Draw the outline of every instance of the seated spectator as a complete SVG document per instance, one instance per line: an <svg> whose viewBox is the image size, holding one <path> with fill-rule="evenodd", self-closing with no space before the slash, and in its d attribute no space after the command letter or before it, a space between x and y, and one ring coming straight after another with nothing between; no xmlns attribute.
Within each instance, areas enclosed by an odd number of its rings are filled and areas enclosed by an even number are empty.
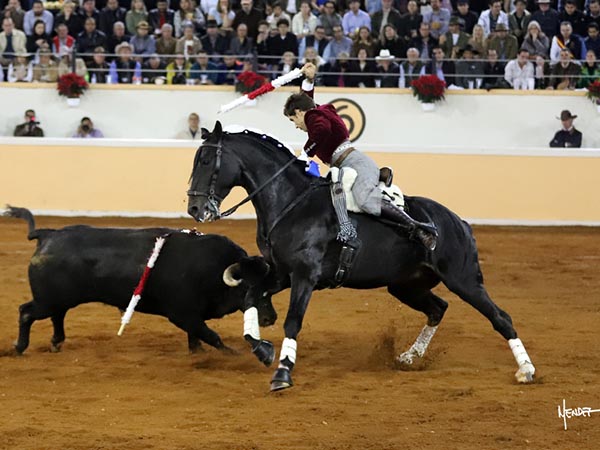
<svg viewBox="0 0 600 450"><path fill-rule="evenodd" d="M191 66L190 77L194 82L194 84L207 85L213 85L218 83L218 66L209 60L209 56L207 52L201 49L196 58L196 62Z"/></svg>
<svg viewBox="0 0 600 450"><path fill-rule="evenodd" d="M361 26L365 26L371 31L371 20L369 15L360 9L360 0L349 0L349 10L344 15L342 21L342 27L345 35L353 38Z"/></svg>
<svg viewBox="0 0 600 450"><path fill-rule="evenodd" d="M572 25L568 22L563 22L560 26L560 33L552 38L552 41L550 49L550 56L551 64L555 64L560 60L562 49L569 49L571 56L573 60L585 59L585 55L582 55L583 46L580 37L572 33Z"/></svg>
<svg viewBox="0 0 600 450"><path fill-rule="evenodd" d="M472 34L474 27L477 23L478 19L478 15L472 11L470 11L469 0L457 0L457 9L452 15L462 20L464 24L463 31L468 34Z"/></svg>
<svg viewBox="0 0 600 450"><path fill-rule="evenodd" d="M502 2L499 0L492 0L490 3L490 8L482 12L477 23L482 26L485 38L487 37L496 30L496 28L499 24L503 24L506 28L507 31L509 26L508 16L502 9Z"/></svg>
<svg viewBox="0 0 600 450"><path fill-rule="evenodd" d="M550 142L550 147L555 148L580 148L582 144L582 133L574 128L573 121L578 115L572 115L569 110L563 110L560 115L560 119L562 123L562 129L558 131Z"/></svg>
<svg viewBox="0 0 600 450"><path fill-rule="evenodd" d="M297 60L296 56L293 52L287 51L282 56L281 60L278 64L276 68L276 73L272 74L274 78L286 74L295 69L300 67ZM301 82L301 79L296 79L291 82L290 85L300 86Z"/></svg>
<svg viewBox="0 0 600 450"><path fill-rule="evenodd" d="M419 51L415 48L409 48L407 51L407 59L400 64L399 69L399 88L407 88L411 86L411 82L418 78L422 69L423 64L419 57Z"/></svg>
<svg viewBox="0 0 600 450"><path fill-rule="evenodd" d="M130 43L133 48L134 54L143 56L152 54L156 53L156 45L154 36L149 35L150 27L147 22L142 21L137 24L137 31L135 35L130 38Z"/></svg>
<svg viewBox="0 0 600 450"><path fill-rule="evenodd" d="M447 86L454 84L455 68L454 62L445 59L445 56L442 48L438 46L433 48L433 57L431 61L424 65L421 71L421 75L436 75L440 80L445 81Z"/></svg>
<svg viewBox="0 0 600 450"><path fill-rule="evenodd" d="M150 27L154 30L154 34L160 34L161 27L166 23L167 23L174 27L174 18L175 14L173 10L168 7L168 0L157 0L156 4L157 8L151 10L148 15L148 20Z"/></svg>
<svg viewBox="0 0 600 450"><path fill-rule="evenodd" d="M401 17L401 21L397 31L399 36L407 41L410 41L418 37L419 33L419 29L422 22L423 18L419 11L420 11L416 0L410 0L407 4L407 12Z"/></svg>
<svg viewBox="0 0 600 450"><path fill-rule="evenodd" d="M130 42L131 37L126 32L126 28L123 22L116 22L113 26L112 34L107 38L107 47L108 53L114 54L116 47L120 44L124 42Z"/></svg>
<svg viewBox="0 0 600 450"><path fill-rule="evenodd" d="M4 18L2 21L2 28L3 30L0 34L0 65L6 66L12 62L16 53L26 53L27 36L23 32L14 28L14 24L12 18Z"/></svg>
<svg viewBox="0 0 600 450"><path fill-rule="evenodd" d="M430 28L430 32L432 37L439 40L440 37L448 31L449 20L451 15L449 10L441 7L441 0L430 0L431 11L427 12L423 14L423 22L429 24Z"/></svg>
<svg viewBox="0 0 600 450"><path fill-rule="evenodd" d="M316 15L312 14L310 2L309 0L302 0L300 4L300 11L296 14L294 16L292 20L292 31L296 36L298 40L300 40L307 36L313 35L318 22Z"/></svg>
<svg viewBox="0 0 600 450"><path fill-rule="evenodd" d="M143 64L142 79L142 84L154 84L161 85L166 83L166 63L160 59L159 54L152 54L148 60Z"/></svg>
<svg viewBox="0 0 600 450"><path fill-rule="evenodd" d="M72 72L72 54L70 50L65 50L60 56L60 61L58 65L58 74L59 78L63 75ZM87 69L85 61L81 58L75 58L75 73L84 78L87 74ZM93 61L93 55L92 58Z"/></svg>
<svg viewBox="0 0 600 450"><path fill-rule="evenodd" d="M373 61L369 61L366 49L362 48L357 52L357 60L352 60L349 65L348 70L349 74L345 77L345 87L375 87L375 78L373 74L377 72L377 67Z"/></svg>
<svg viewBox="0 0 600 450"><path fill-rule="evenodd" d="M430 27L428 23L423 22L420 25L417 37L411 40L409 46L415 48L419 51L420 57L423 61L429 60L432 56L433 48L439 45L437 40L430 35Z"/></svg>
<svg viewBox="0 0 600 450"><path fill-rule="evenodd" d="M33 64L27 60L29 56L27 53L17 53L15 59L11 61L8 67L7 78L7 82L31 82L33 77Z"/></svg>
<svg viewBox="0 0 600 450"><path fill-rule="evenodd" d="M43 0L33 0L31 10L27 11L24 16L23 30L27 36L33 35L33 29L36 21L40 20L44 21L46 34L51 35L53 31L54 17L50 12L46 10L42 1Z"/></svg>
<svg viewBox="0 0 600 450"><path fill-rule="evenodd" d="M288 14L284 11L279 1L275 1L272 5L273 13L267 16L266 20L269 25L270 30L270 34L272 35L276 34L278 27L278 23L280 19L286 19L289 25L292 20ZM341 18L340 21L341 24Z"/></svg>
<svg viewBox="0 0 600 450"><path fill-rule="evenodd" d="M304 37L300 42L298 49L298 54L303 55L306 49L313 46L321 57L324 55L325 49L329 42L325 33L324 26L318 25L315 29L315 34Z"/></svg>
<svg viewBox="0 0 600 450"><path fill-rule="evenodd" d="M63 51L68 50L72 50L75 44L75 39L67 33L69 32L67 25L61 22L56 28L56 36L52 39L52 43L51 50L53 54L58 55Z"/></svg>
<svg viewBox="0 0 600 450"><path fill-rule="evenodd" d="M83 117L78 128L76 132L72 137L75 138L103 138L104 136L102 132L98 129L94 128L94 125L92 121L89 117Z"/></svg>
<svg viewBox="0 0 600 450"><path fill-rule="evenodd" d="M167 65L166 72L167 84L172 85L181 85L186 84L189 77L189 73L191 68L191 64L186 59L184 54L178 53L175 57L173 61Z"/></svg>
<svg viewBox="0 0 600 450"><path fill-rule="evenodd" d="M160 37L156 41L155 45L156 49L156 53L160 55L173 55L176 53L178 40L173 37L173 26L167 23L162 26ZM169 58L164 58L167 63L172 61L172 56L167 57Z"/></svg>
<svg viewBox="0 0 600 450"><path fill-rule="evenodd" d="M539 23L543 33L551 40L558 32L560 22L558 12L554 9L550 7L551 0L537 0L536 2L539 8L538 10L533 12L531 19L536 21Z"/></svg>
<svg viewBox="0 0 600 450"><path fill-rule="evenodd" d="M460 24L460 19L454 16L450 18L448 27L449 31L439 37L439 44L443 49L445 54L449 56L450 59L457 59L462 52L467 46L471 36L461 31Z"/></svg>
<svg viewBox="0 0 600 450"><path fill-rule="evenodd" d="M375 39L379 38L383 34L385 25L392 25L397 31L401 25L401 16L399 11L393 7L393 0L381 0L381 9L373 14L371 18L372 34Z"/></svg>
<svg viewBox="0 0 600 450"><path fill-rule="evenodd" d="M187 58L197 54L202 48L202 45L199 38L194 35L194 25L190 22L188 22L183 25L184 32L182 37L177 40L176 49L176 54L183 54Z"/></svg>
<svg viewBox="0 0 600 450"><path fill-rule="evenodd" d="M50 36L45 32L45 22L39 20L34 23L33 33L27 37L27 41L26 48L29 53L35 55L42 48L50 48L51 42Z"/></svg>
<svg viewBox="0 0 600 450"><path fill-rule="evenodd" d="M15 28L21 30L23 29L24 20L25 12L22 8L19 0L8 0L7 4L4 10L0 11L0 17L5 18L12 18Z"/></svg>
<svg viewBox="0 0 600 450"><path fill-rule="evenodd" d="M593 22L588 24L588 37L585 38L584 43L586 50L593 50L596 56L596 57L600 57L600 37L599 32L600 28L598 23Z"/></svg>
<svg viewBox="0 0 600 450"><path fill-rule="evenodd" d="M484 34L483 28L480 24L476 24L473 29L473 36L469 39L468 44L481 55L487 55L488 41Z"/></svg>
<svg viewBox="0 0 600 450"><path fill-rule="evenodd" d="M201 44L203 49L210 55L222 55L229 49L229 39L218 32L217 23L214 19L208 19L206 27L207 34L201 38ZM215 56L210 59L215 63L219 63L221 60L221 56Z"/></svg>
<svg viewBox="0 0 600 450"><path fill-rule="evenodd" d="M332 63L328 62L325 68L328 73L324 78L324 82L325 86L345 87L347 82L346 80L347 76L346 73L350 72L349 67L349 53L345 52L340 52L338 55L336 60Z"/></svg>
<svg viewBox="0 0 600 450"><path fill-rule="evenodd" d="M582 66L581 73L581 77L578 82L578 88L587 88L592 82L600 80L600 66L598 65L596 56L594 50L588 50L586 54L586 59Z"/></svg>
<svg viewBox="0 0 600 450"><path fill-rule="evenodd" d="M123 42L116 47L115 52L117 55L117 59L113 60L110 65L109 78L109 83L115 84L119 83L122 84L141 83L142 76L141 73L141 66L140 62L133 60L132 57L133 48L129 43Z"/></svg>
<svg viewBox="0 0 600 450"><path fill-rule="evenodd" d="M315 47L307 47L300 61L301 66L309 62L315 65L318 69L326 64L325 59L320 56L317 51ZM315 79L315 83L320 82L320 77L318 73Z"/></svg>
<svg viewBox="0 0 600 450"><path fill-rule="evenodd" d="M48 49L42 49L39 53L39 63L33 66L33 81L38 82L56 82L58 78L58 70L57 65L52 59L52 52Z"/></svg>
<svg viewBox="0 0 600 450"><path fill-rule="evenodd" d="M366 27L360 27L353 40L353 44L351 54L352 57L356 57L360 49L365 49L369 58L374 57L376 50L376 45L375 41L372 36L370 30Z"/></svg>
<svg viewBox="0 0 600 450"><path fill-rule="evenodd" d="M550 42L547 36L541 31L541 27L537 21L531 21L527 27L527 32L524 37L523 43L521 48L525 49L532 55L537 54L547 56L549 55Z"/></svg>
<svg viewBox="0 0 600 450"><path fill-rule="evenodd" d="M180 0L180 9L175 12L174 21L174 25L175 37L178 38L182 36L183 32L183 23L190 22L194 25L194 32L198 34L204 34L205 24L205 19L204 15L199 7L198 8L195 0Z"/></svg>
<svg viewBox="0 0 600 450"><path fill-rule="evenodd" d="M131 4L131 8L126 14L125 19L127 34L132 35L136 34L137 25L143 21L148 22L148 13L145 5L144 0L132 0Z"/></svg>
<svg viewBox="0 0 600 450"><path fill-rule="evenodd" d="M586 15L586 19L588 23L594 22L600 25L600 0L589 0L589 2L585 2L588 4L588 14ZM598 54L595 55L598 57Z"/></svg>
<svg viewBox="0 0 600 450"><path fill-rule="evenodd" d="M75 3L70 0L65 0L62 7L62 11L57 15L54 22L56 31L59 25L65 25L67 28L67 34L71 36L78 36L83 30L83 17L77 13ZM56 50L55 53L59 53Z"/></svg>
<svg viewBox="0 0 600 450"><path fill-rule="evenodd" d="M533 90L535 85L534 80L534 65L529 60L529 52L523 48L519 52L517 58L508 62L505 68L505 80L510 86L517 90Z"/></svg>
<svg viewBox="0 0 600 450"><path fill-rule="evenodd" d="M581 70L580 66L571 60L571 53L567 48L560 51L559 62L552 67L551 74L551 78L549 87L558 90L562 90L575 89Z"/></svg>
<svg viewBox="0 0 600 450"><path fill-rule="evenodd" d="M202 140L202 135L200 125L200 119L198 113L191 113L188 118L188 128L178 133L175 138L185 140Z"/></svg>
<svg viewBox="0 0 600 450"><path fill-rule="evenodd" d="M219 67L220 72L218 84L235 85L237 81L237 77L242 70L243 66L229 51L224 54L223 62L224 61L223 65Z"/></svg>
<svg viewBox="0 0 600 450"><path fill-rule="evenodd" d="M567 0L563 2L564 9L559 15L559 20L562 24L564 22L568 22L572 25L573 33L583 37L586 33L587 27L587 20L582 12L577 10L577 4L576 0Z"/></svg>
<svg viewBox="0 0 600 450"><path fill-rule="evenodd" d="M119 0L106 0L106 6L99 14L98 29L104 33L108 36L112 32L114 24L117 22L121 22L124 23L126 19L126 15L127 11L123 8L119 6Z"/></svg>
<svg viewBox="0 0 600 450"><path fill-rule="evenodd" d="M16 126L12 136L19 137L44 137L44 132L39 126L40 122L37 121L36 115L34 110L28 109L25 113L25 118L24 123Z"/></svg>
<svg viewBox="0 0 600 450"><path fill-rule="evenodd" d="M232 25L235 18L235 13L232 9L230 0L218 0L215 7L210 8L207 17L208 21L214 21L217 28L221 30L222 33L226 33L234 31Z"/></svg>
<svg viewBox="0 0 600 450"><path fill-rule="evenodd" d="M526 8L527 4L527 0L514 0L515 9L509 16L509 29L512 35L517 38L518 45L522 45L526 32L529 23L531 19L531 15Z"/></svg>
<svg viewBox="0 0 600 450"><path fill-rule="evenodd" d="M236 31L239 24L242 23L246 24L248 31L248 36L253 39L255 39L258 33L258 24L263 18L263 12L254 7L254 0L241 0L241 9L237 12L232 24L232 28Z"/></svg>
<svg viewBox="0 0 600 450"><path fill-rule="evenodd" d="M99 20L99 12L96 8L95 0L83 0L81 5L79 9L79 13L81 17L81 21L84 25L85 29L85 21L89 18L93 18L95 22L97 27Z"/></svg>
<svg viewBox="0 0 600 450"><path fill-rule="evenodd" d="M383 49L387 50L393 55L397 58L402 59L406 58L406 47L405 40L398 35L395 27L391 24L386 24L383 28L378 44L378 53Z"/></svg>
<svg viewBox="0 0 600 450"><path fill-rule="evenodd" d="M509 35L507 26L501 23L497 24L494 32L488 42L488 49L495 49L497 53L499 60L506 61L516 58L518 50L518 43L516 37Z"/></svg>
<svg viewBox="0 0 600 450"><path fill-rule="evenodd" d="M326 61L331 64L335 64L336 61L341 53L345 53L349 55L352 49L352 40L348 37L344 35L343 30L341 26L335 26L334 29L334 37L330 41L326 48L323 56Z"/></svg>
<svg viewBox="0 0 600 450"><path fill-rule="evenodd" d="M376 57L377 70L378 74L375 78L375 83L376 87L389 88L397 88L399 85L399 66L395 62L395 55L390 54L390 51L386 49L382 49Z"/></svg>
<svg viewBox="0 0 600 450"><path fill-rule="evenodd" d="M487 54L487 60L484 66L484 75L483 88L487 90L494 89L501 89L509 87L504 78L504 72L505 64L499 61L496 50L494 49L488 49Z"/></svg>
<svg viewBox="0 0 600 450"><path fill-rule="evenodd" d="M102 84L107 83L107 79L109 74L109 70L110 66L106 61L106 50L102 47L97 47L94 51L93 59L87 66L89 76L91 84Z"/></svg>
<svg viewBox="0 0 600 450"><path fill-rule="evenodd" d="M86 54L85 59L91 61L93 52L96 47L105 47L107 43L106 35L102 32L96 29L96 20L90 17L85 20L84 27L84 31L79 34L76 41L77 53L82 54Z"/></svg>
<svg viewBox="0 0 600 450"><path fill-rule="evenodd" d="M298 41L296 35L289 31L289 22L285 19L280 19L277 25L277 29L278 33L268 38L267 43L268 52L271 56L280 57L288 50L297 55L298 51ZM276 60L272 61L276 63Z"/></svg>
<svg viewBox="0 0 600 450"><path fill-rule="evenodd" d="M550 66L546 61L545 56L539 55L535 55L535 65L534 69L535 77L535 89L547 89L549 85L550 80L548 76L550 72Z"/></svg>
<svg viewBox="0 0 600 450"><path fill-rule="evenodd" d="M477 51L468 44L461 52L459 55L460 59L456 64L456 73L455 82L456 86L466 89L479 89L483 83L484 70L483 63L479 58Z"/></svg>
<svg viewBox="0 0 600 450"><path fill-rule="evenodd" d="M260 70L268 70L268 65L272 62L268 59L269 55L268 40L270 36L269 29L269 24L264 20L259 23L258 34L255 43L254 51L258 58L257 60Z"/></svg>
<svg viewBox="0 0 600 450"><path fill-rule="evenodd" d="M254 40L248 36L248 26L244 23L240 23L237 27L236 31L236 35L231 39L230 43L229 50L232 54L240 56L251 54L253 54L254 46Z"/></svg>

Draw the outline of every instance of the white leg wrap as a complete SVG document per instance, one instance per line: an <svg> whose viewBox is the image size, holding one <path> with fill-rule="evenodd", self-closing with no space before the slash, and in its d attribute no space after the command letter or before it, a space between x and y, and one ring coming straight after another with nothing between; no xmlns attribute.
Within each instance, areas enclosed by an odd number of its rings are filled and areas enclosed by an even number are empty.
<svg viewBox="0 0 600 450"><path fill-rule="evenodd" d="M426 325L421 331L419 335L413 344L408 351L400 355L398 358L399 361L406 364L412 364L414 357L422 357L425 353L428 346L430 342L437 330L438 326L433 327Z"/></svg>
<svg viewBox="0 0 600 450"><path fill-rule="evenodd" d="M251 307L244 312L244 336L249 335L256 340L260 340L260 335L258 319L258 312L256 307Z"/></svg>
<svg viewBox="0 0 600 450"><path fill-rule="evenodd" d="M530 358L525 348L520 339L508 339L509 346L512 351L519 368L515 375L518 382L524 383L533 381L533 376L535 372L535 368L532 363Z"/></svg>
<svg viewBox="0 0 600 450"><path fill-rule="evenodd" d="M296 357L297 343L295 339L284 338L283 343L281 349L280 357L280 361L283 361L286 357L295 365Z"/></svg>

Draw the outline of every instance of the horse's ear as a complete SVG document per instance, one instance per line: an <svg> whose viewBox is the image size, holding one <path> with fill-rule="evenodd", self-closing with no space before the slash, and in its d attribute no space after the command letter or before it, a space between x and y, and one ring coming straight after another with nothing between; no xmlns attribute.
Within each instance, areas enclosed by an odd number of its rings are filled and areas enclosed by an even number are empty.
<svg viewBox="0 0 600 450"><path fill-rule="evenodd" d="M221 138L222 132L222 126L220 122L221 121L217 121L213 130L212 134L219 139Z"/></svg>
<svg viewBox="0 0 600 450"><path fill-rule="evenodd" d="M201 136L203 140L207 140L208 139L210 135L210 131L209 130L205 128L201 128Z"/></svg>

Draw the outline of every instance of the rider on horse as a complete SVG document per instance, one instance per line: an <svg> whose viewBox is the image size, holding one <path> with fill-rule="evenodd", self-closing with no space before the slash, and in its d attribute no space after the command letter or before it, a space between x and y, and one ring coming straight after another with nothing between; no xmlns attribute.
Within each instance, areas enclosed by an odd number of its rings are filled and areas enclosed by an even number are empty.
<svg viewBox="0 0 600 450"><path fill-rule="evenodd" d="M372 159L354 148L349 140L349 134L345 124L336 111L335 107L329 104L317 106L313 99L316 68L313 63L307 63L301 68L306 78L302 84L302 92L289 97L284 107L284 114L301 130L308 133L308 139L304 147L307 154L311 157L315 155L328 165L340 168L353 168L357 173L357 177L352 188L352 192L357 205L363 212L390 220L407 229L411 235L416 235L426 248L434 251L437 240L437 231L434 225L416 221L403 210L384 198L378 186L381 171Z"/></svg>

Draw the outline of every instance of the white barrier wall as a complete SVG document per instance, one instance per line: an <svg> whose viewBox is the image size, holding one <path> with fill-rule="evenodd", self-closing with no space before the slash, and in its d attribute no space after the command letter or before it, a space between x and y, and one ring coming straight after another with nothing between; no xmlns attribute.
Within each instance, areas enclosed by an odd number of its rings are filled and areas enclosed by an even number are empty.
<svg viewBox="0 0 600 450"><path fill-rule="evenodd" d="M556 117L563 108L579 116L575 124L584 134L584 147L600 148L600 114L592 103L587 100L582 92L562 92L544 91L525 93L514 91L452 91L434 113L425 113L407 89L350 89L322 88L317 90L316 101L322 103L338 99L348 99L357 103L364 112L364 130L357 143L360 148L382 151L394 151L433 147L467 149L546 147L561 123ZM242 108L223 115L217 115L218 106L239 96L229 87L94 86L86 94L77 108L68 108L64 98L59 97L54 86L38 85L10 85L4 82L0 87L0 135L10 136L15 126L21 122L25 108L35 109L46 135L52 137L67 137L73 135L82 116L90 116L98 128L111 138L141 138L164 139L172 138L185 127L188 114L193 111L200 113L202 125L211 129L218 118L224 125L236 124L263 129L290 143L302 143L306 136L294 128L281 112L286 98L294 89L283 89L261 98L255 106ZM360 114L356 114L357 127L361 126Z"/></svg>

